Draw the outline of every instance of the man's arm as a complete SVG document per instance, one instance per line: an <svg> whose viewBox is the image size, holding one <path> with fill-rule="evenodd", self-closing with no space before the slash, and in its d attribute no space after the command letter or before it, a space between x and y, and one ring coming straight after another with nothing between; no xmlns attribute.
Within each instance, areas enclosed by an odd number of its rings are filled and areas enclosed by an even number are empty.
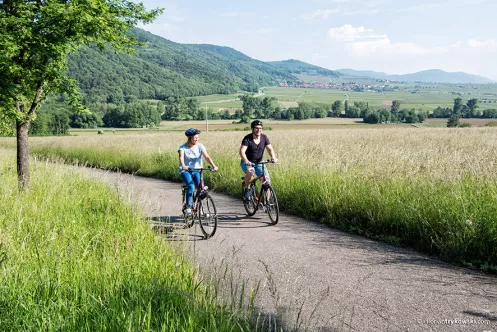
<svg viewBox="0 0 497 332"><path fill-rule="evenodd" d="M266 149L268 152L273 162L277 162L278 161L276 157L275 152L271 144L268 144L266 147Z"/></svg>
<svg viewBox="0 0 497 332"><path fill-rule="evenodd" d="M246 151L248 147L249 146L241 145L240 148L239 153L242 159L248 167L249 166L252 164L248 159L246 155Z"/></svg>

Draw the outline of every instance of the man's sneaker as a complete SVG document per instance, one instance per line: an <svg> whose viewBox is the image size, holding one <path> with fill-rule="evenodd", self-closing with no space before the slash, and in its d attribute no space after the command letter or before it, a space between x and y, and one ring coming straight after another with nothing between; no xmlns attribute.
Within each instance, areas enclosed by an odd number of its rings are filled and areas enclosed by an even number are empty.
<svg viewBox="0 0 497 332"><path fill-rule="evenodd" d="M245 201L249 201L250 199L250 191L247 187L246 189L245 187L243 197Z"/></svg>
<svg viewBox="0 0 497 332"><path fill-rule="evenodd" d="M192 211L191 208L187 208L185 212L186 216L191 216L192 215Z"/></svg>

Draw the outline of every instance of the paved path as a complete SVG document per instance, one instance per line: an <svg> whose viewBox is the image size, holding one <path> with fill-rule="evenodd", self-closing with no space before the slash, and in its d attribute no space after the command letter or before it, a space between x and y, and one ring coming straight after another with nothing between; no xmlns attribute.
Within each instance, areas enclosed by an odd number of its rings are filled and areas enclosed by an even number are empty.
<svg viewBox="0 0 497 332"><path fill-rule="evenodd" d="M212 239L202 241L200 229L183 230L180 218L180 184L166 181L99 171L85 171L107 181L131 202L137 204L158 229L167 229L165 220L177 226L165 237L198 255L189 255L199 267L203 276L216 275L224 281L220 287L227 295L235 291L231 284L240 284L245 280L246 292L260 282L255 304L262 314L259 319L267 324L282 326L286 331L298 327L306 327L314 331L497 331L497 277L453 266L414 252L347 234L310 221L285 214L281 214L279 224L271 227L267 216L260 211L253 217L247 218L241 201L223 194L213 193L220 219L218 231Z"/></svg>

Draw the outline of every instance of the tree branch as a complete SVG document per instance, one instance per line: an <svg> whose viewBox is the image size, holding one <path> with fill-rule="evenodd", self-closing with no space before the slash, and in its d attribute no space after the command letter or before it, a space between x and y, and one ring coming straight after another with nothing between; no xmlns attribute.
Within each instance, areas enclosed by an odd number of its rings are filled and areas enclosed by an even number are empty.
<svg viewBox="0 0 497 332"><path fill-rule="evenodd" d="M43 88L44 80L40 80L37 85L36 93L33 101L31 105L30 109L27 114L28 115L28 119L33 114L37 107L41 98L42 92L43 92Z"/></svg>

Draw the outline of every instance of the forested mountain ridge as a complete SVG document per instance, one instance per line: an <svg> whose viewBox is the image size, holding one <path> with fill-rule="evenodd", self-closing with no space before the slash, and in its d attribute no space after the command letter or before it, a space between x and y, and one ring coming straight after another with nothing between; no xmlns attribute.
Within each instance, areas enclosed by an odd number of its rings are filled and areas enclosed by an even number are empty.
<svg viewBox="0 0 497 332"><path fill-rule="evenodd" d="M200 44L181 44L173 42L140 29L134 29L133 32L139 41L145 42L146 46L138 49L137 55L116 54L110 50L100 51L96 48L86 47L70 56L69 65L69 74L77 80L87 102L118 102L125 99L163 99L170 96L184 97L223 93L231 93L241 90L254 91L260 86L277 84L280 80L297 81L296 77L287 70L278 68L264 62L256 60L228 47Z"/></svg>
<svg viewBox="0 0 497 332"><path fill-rule="evenodd" d="M278 68L284 69L289 72L293 74L303 74L323 76L333 77L337 78L344 75L340 72L323 68L316 66L294 59L279 61L272 61L267 63Z"/></svg>

